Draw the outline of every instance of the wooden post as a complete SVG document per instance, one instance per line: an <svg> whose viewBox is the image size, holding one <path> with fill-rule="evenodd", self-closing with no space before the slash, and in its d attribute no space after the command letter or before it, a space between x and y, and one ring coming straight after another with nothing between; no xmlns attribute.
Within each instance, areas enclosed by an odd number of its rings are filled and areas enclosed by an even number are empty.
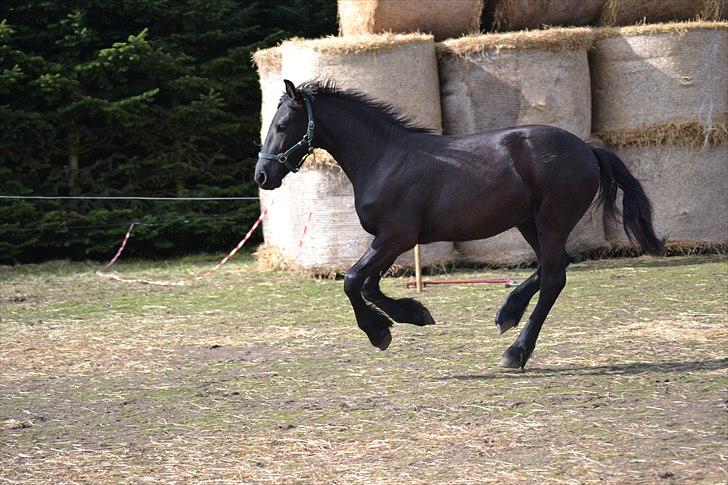
<svg viewBox="0 0 728 485"><path fill-rule="evenodd" d="M415 244L414 250L415 274L415 279L416 289L417 293L422 292L422 283L421 260L420 246Z"/></svg>

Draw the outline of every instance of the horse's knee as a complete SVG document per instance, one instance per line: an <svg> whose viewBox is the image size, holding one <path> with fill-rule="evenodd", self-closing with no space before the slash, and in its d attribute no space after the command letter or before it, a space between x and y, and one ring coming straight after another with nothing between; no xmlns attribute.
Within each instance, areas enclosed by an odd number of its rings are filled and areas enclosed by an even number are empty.
<svg viewBox="0 0 728 485"><path fill-rule="evenodd" d="M344 291L346 295L350 297L361 293L362 282L358 272L350 270L345 273L344 279Z"/></svg>

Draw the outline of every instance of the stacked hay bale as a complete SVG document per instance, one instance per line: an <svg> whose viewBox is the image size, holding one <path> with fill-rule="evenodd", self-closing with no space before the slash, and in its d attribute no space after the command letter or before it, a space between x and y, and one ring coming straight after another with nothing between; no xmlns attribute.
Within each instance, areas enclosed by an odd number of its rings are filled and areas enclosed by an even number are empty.
<svg viewBox="0 0 728 485"><path fill-rule="evenodd" d="M402 108L418 124L441 132L441 121L438 90L437 64L433 36L421 34L334 37L312 40L293 39L283 43L281 47L282 70L280 76L297 84L314 79L331 79L346 88L359 90L376 100L392 103ZM289 226L292 237L286 242L274 244L281 250L262 248L260 260L281 268L281 261L289 261L283 266L292 266L318 275L333 275L345 271L364 253L373 238L362 229L354 208L353 190L350 183L335 161L325 152L319 150L305 163L301 172L285 178L290 194L289 213L283 217L269 219L269 226ZM451 260L453 243L443 242L422 246L423 263L429 266L444 264ZM413 266L413 256L411 251L398 259L395 266ZM306 225L308 226L306 238L300 248L298 242ZM286 231L271 228L272 234L281 234Z"/></svg>
<svg viewBox="0 0 728 485"><path fill-rule="evenodd" d="M526 124L557 125L587 140L594 128L596 136L618 151L653 198L657 230L684 245L728 244L726 151L728 144L726 23L699 21L688 23L598 29L596 47L590 58L586 52L594 41L594 29L560 28L463 37L434 44L433 36L416 33L371 35L387 31L402 32L429 31L438 39L474 32L483 6L483 0L400 0L338 0L340 29L344 36L313 40L292 39L279 47L256 53L263 95L263 134L267 129L287 77L296 83L326 78L403 108L417 123L448 134L464 134ZM337 274L348 268L367 248L372 238L362 230L356 217L351 186L332 157L319 149L298 174L286 178L281 189L261 192L261 204L268 210L260 259L268 268L293 267L319 274ZM563 0L489 0L485 15L496 30L539 28L549 25L625 24L670 19L725 19L727 0L583 0L564 6ZM457 243L460 258L470 262L512 266L534 260L533 252L515 229L487 240ZM576 227L566 247L571 253L599 250L609 243L619 247L627 242L621 227L603 220L601 208L593 206ZM422 248L425 262L431 265L450 262L453 244L437 243ZM408 266L413 263L411 253L400 258L396 264ZM303 244L298 245L306 225L309 229Z"/></svg>
<svg viewBox="0 0 728 485"><path fill-rule="evenodd" d="M486 5L486 22L492 31L512 31L528 29L538 29L544 26L582 26L594 24L600 16L604 0L490 0Z"/></svg>
<svg viewBox="0 0 728 485"><path fill-rule="evenodd" d="M587 51L593 40L593 31L587 28L556 29L492 34L449 40L438 44L438 48L444 133L458 135L526 124L547 124L561 127L585 139L591 134L591 104L589 70ZM487 240L463 242L456 245L459 254L465 261L501 265L512 265L533 261L536 256L515 228ZM583 252L605 246L602 213L595 207L586 214L568 241L569 252Z"/></svg>
<svg viewBox="0 0 728 485"><path fill-rule="evenodd" d="M483 22L486 31L513 31L527 29L539 29L545 26L575 26L598 25L615 26L674 21L697 20L713 20L724 19L728 11L728 1L724 0L491 0L486 3Z"/></svg>
<svg viewBox="0 0 728 485"><path fill-rule="evenodd" d="M294 239L293 228L290 224L276 222L290 220L291 199L290 194L290 180L285 179L282 186L273 191L259 190L261 209L267 212L266 216L263 221L263 231L264 241L269 245L279 248L287 253L291 251ZM258 70L261 93L261 143L263 142L277 108L278 101L283 92L283 79L281 75L281 51L280 46L256 51L253 56L253 60Z"/></svg>
<svg viewBox="0 0 728 485"><path fill-rule="evenodd" d="M653 23L694 20L718 20L725 17L728 12L726 0L605 0L600 19L600 24L608 26L624 26L642 23Z"/></svg>
<svg viewBox="0 0 728 485"><path fill-rule="evenodd" d="M410 0L338 0L337 4L341 36L345 36L396 32L400 33L415 32L432 33L437 40L478 32L483 0Z"/></svg>
<svg viewBox="0 0 728 485"><path fill-rule="evenodd" d="M600 29L592 55L592 72L594 109L593 120L596 135L614 148L637 178L641 180L654 206L656 231L661 235L668 236L675 246L689 249L714 244L723 245L728 237L728 83L728 22L689 22ZM607 221L607 239L616 247L628 245L620 224Z"/></svg>

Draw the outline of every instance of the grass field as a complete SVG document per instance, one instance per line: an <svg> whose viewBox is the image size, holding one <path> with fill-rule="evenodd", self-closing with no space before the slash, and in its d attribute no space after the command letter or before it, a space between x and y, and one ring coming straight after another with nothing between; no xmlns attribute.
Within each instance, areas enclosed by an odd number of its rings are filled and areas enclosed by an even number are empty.
<svg viewBox="0 0 728 485"><path fill-rule="evenodd" d="M524 373L501 371L496 364L517 333L497 337L492 317L508 290L498 285L430 287L420 296L438 322L434 327L394 326L392 344L385 353L373 348L355 323L340 282L257 272L250 256L242 256L211 277L189 286L164 287L120 282L96 275L99 265L59 262L0 269L1 338L0 483L97 482L117 483L166 482L433 483L496 482L508 483L661 482L726 483L728 458L728 264L723 256L624 259L581 263L569 268L568 284L544 328L535 354ZM214 258L195 258L166 263L121 262L114 269L121 277L190 281L189 276L212 266ZM401 278L387 278L382 286L392 296L412 295ZM525 277L528 270L461 272L456 277L483 275Z"/></svg>

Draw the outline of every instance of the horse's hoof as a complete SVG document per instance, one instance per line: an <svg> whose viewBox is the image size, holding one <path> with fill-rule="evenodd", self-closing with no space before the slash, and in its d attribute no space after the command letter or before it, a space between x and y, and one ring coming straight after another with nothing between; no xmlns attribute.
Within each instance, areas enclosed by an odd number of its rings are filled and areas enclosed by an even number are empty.
<svg viewBox="0 0 728 485"><path fill-rule="evenodd" d="M523 368L520 362L520 358L518 361L507 355L504 355L501 359L499 363L499 367L506 369L512 369L517 370L524 371L524 366Z"/></svg>
<svg viewBox="0 0 728 485"><path fill-rule="evenodd" d="M501 335L507 331L508 330L516 326L518 322L508 321L507 322L497 323L496 324L496 328L499 335Z"/></svg>
<svg viewBox="0 0 728 485"><path fill-rule="evenodd" d="M397 300L397 306L395 310L392 314L394 320L399 323L405 323L420 326L434 325L435 321L427 308L419 302L410 298L404 298Z"/></svg>
<svg viewBox="0 0 728 485"><path fill-rule="evenodd" d="M501 335L510 329L517 326L520 319L508 318L500 318L501 312L500 310L496 315L495 324L499 335Z"/></svg>
<svg viewBox="0 0 728 485"><path fill-rule="evenodd" d="M435 325L435 321L428 309L423 306L421 309L421 318L418 320L422 323L419 324L422 326L432 325Z"/></svg>
<svg viewBox="0 0 728 485"><path fill-rule="evenodd" d="M386 350L389 346L392 340L391 332L387 329L387 331L383 338L381 339L379 343L378 343L374 345L382 351Z"/></svg>
<svg viewBox="0 0 728 485"><path fill-rule="evenodd" d="M519 369L523 371L525 369L525 365L529 357L529 353L522 349L518 343L516 342L509 347L504 353L499 363L500 367L508 369Z"/></svg>
<svg viewBox="0 0 728 485"><path fill-rule="evenodd" d="M499 309L495 317L495 324L499 335L501 335L510 329L517 326L523 315L523 311L518 312L508 311L508 307L505 305Z"/></svg>

